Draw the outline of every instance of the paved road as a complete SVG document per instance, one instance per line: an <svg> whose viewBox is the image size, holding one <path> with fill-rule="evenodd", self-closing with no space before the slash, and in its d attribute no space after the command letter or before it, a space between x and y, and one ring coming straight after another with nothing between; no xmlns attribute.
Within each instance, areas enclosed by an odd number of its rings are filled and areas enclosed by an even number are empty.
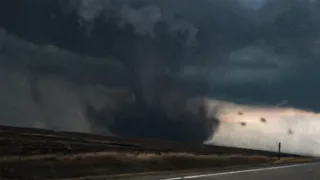
<svg viewBox="0 0 320 180"><path fill-rule="evenodd" d="M282 166L268 167L264 167L248 169L235 169L227 171L214 172L202 173L192 173L180 175L179 174L175 175L176 174L170 175L164 175L144 177L140 177L136 179L130 179L133 180L181 180L185 179L194 180L272 180L279 179L302 180L320 180L320 162L316 162L314 163L302 164Z"/></svg>

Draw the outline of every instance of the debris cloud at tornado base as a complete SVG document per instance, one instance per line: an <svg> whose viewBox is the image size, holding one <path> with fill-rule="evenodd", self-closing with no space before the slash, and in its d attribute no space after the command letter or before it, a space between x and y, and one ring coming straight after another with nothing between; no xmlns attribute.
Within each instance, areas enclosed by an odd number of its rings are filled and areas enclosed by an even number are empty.
<svg viewBox="0 0 320 180"><path fill-rule="evenodd" d="M207 100L206 102L208 109L213 109L212 113L207 114L219 120L219 127L216 129L214 134L204 143L226 146L272 151L277 152L279 142L282 146L281 151L285 153L313 156L319 156L320 143L317 137L319 136L320 120L320 113L287 107L257 106L238 104L216 100Z"/></svg>

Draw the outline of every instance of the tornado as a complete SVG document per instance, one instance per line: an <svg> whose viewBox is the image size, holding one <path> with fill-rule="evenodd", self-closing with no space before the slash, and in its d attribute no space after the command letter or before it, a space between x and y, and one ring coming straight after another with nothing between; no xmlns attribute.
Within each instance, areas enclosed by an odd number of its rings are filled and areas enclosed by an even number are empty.
<svg viewBox="0 0 320 180"><path fill-rule="evenodd" d="M0 124L5 125L34 127L128 137L149 138L201 144L209 144L272 151L276 151L280 141L283 152L304 155L319 155L317 135L319 104L320 78L318 70L320 66L320 5L319 1L285 0L133 0L58 0L32 1L17 0L17 1L0 1ZM292 108L272 105L285 99ZM246 99L262 104L240 103L233 99Z"/></svg>

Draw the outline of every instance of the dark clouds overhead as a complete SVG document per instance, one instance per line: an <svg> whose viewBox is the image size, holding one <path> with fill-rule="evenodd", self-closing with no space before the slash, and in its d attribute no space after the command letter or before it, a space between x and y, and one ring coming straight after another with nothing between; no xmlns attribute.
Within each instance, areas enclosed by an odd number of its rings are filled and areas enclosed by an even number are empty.
<svg viewBox="0 0 320 180"><path fill-rule="evenodd" d="M284 0L198 0L62 0L58 1L52 0L43 1L37 0L24 1L20 0L0 1L0 23L1 81L0 106L7 107L0 114L4 124L34 126L71 130L109 132L110 127L117 134L184 140L191 139L194 134L200 134L192 140L200 142L213 130L207 125L215 122L205 120L205 112L197 111L202 106L189 107L191 97L207 96L232 100L241 99L250 102L259 102L269 104L276 104L286 99L291 106L319 109L317 96L319 79L318 69L320 30L319 12L320 8L318 1ZM152 131L158 127L159 131Z"/></svg>

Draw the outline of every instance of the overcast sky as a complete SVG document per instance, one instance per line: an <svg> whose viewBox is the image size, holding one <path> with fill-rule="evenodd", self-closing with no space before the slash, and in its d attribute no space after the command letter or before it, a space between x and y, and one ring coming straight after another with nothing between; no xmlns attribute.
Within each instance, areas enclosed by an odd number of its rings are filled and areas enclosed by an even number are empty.
<svg viewBox="0 0 320 180"><path fill-rule="evenodd" d="M131 103L134 96L153 106L164 106L162 101L173 91L186 96L201 96L253 103L276 104L285 101L291 106L320 110L318 93L320 89L319 53L320 7L312 2L293 1L237 0L214 1L210 0L181 0L177 1L159 0L90 0L72 1L63 0L32 3L28 1L17 1L21 3L0 2L0 50L1 74L0 106L5 107L0 110L1 123L13 125L18 124L31 126L83 131L109 131L107 127L100 126L98 122L108 119L106 126L114 120L114 110L121 107L118 97L127 103ZM88 114L88 106L94 111ZM271 5L267 2L280 3ZM73 122L78 122L76 128Z"/></svg>

